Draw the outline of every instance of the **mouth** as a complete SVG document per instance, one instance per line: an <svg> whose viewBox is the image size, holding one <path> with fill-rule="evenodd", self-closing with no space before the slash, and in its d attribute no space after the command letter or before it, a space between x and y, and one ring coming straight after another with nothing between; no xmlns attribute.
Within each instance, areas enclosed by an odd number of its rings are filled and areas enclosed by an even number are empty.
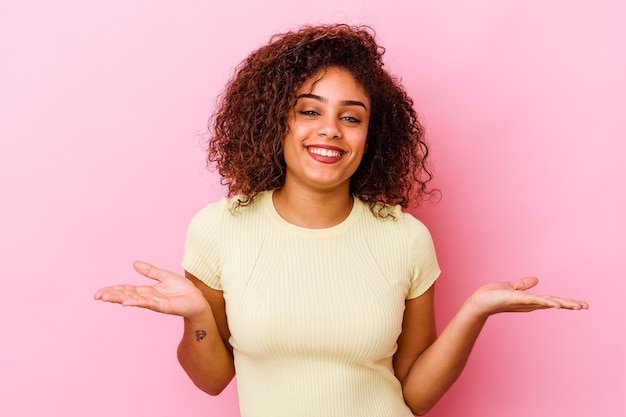
<svg viewBox="0 0 626 417"><path fill-rule="evenodd" d="M338 158L342 156L345 152L341 150L324 148L311 146L306 148L309 153L315 155L323 157L332 158Z"/></svg>

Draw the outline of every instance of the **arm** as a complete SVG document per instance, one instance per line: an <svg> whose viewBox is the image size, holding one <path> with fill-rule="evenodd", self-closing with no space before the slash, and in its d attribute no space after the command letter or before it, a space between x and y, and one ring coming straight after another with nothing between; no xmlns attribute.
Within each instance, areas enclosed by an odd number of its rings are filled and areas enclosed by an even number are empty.
<svg viewBox="0 0 626 417"><path fill-rule="evenodd" d="M172 272L163 270L142 262L137 262L133 265L139 273L158 282L151 286L140 286L122 285L103 288L97 291L94 298L98 300L149 309L157 312L182 316L184 321L184 332L178 351L178 357L181 364L194 383L202 390L212 395L216 395L226 387L234 375L232 354L227 344L228 332L226 324L223 298L220 292L211 289L191 275L185 278Z"/></svg>
<svg viewBox="0 0 626 417"><path fill-rule="evenodd" d="M403 393L407 404L415 414L422 415L429 411L450 387L458 377L465 366L471 350L486 320L475 319L462 307L438 337L436 335L433 305L434 297L434 286L421 296L407 301L403 325L403 331L398 342L398 350L394 358L397 376L402 383Z"/></svg>
<svg viewBox="0 0 626 417"><path fill-rule="evenodd" d="M407 301L402 333L398 341L398 350L394 358L396 374L402 385L405 400L415 414L422 415L432 408L459 376L465 365L476 340L489 316L501 312L523 312L549 308L562 308L576 310L589 308L585 302L557 297L533 295L524 291L538 284L537 278L525 278L509 283L492 283L479 288L464 304L443 331L439 337L435 337L434 311L433 307L434 291L433 287L421 296Z"/></svg>
<svg viewBox="0 0 626 417"><path fill-rule="evenodd" d="M228 342L230 335L226 319L225 304L222 292L211 288L185 270L185 276L200 290L208 304L208 308L200 318L184 318L184 326L183 337L179 345L177 353L179 362L187 374L197 387L211 395L217 395L229 384L235 374L232 350Z"/></svg>

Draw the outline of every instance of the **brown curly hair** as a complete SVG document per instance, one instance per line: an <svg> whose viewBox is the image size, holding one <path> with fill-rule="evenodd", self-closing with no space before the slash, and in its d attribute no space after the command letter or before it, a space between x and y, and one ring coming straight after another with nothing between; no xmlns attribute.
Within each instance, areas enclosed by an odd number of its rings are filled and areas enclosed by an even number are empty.
<svg viewBox="0 0 626 417"><path fill-rule="evenodd" d="M284 184L286 167L283 155L283 139L288 132L287 119L296 102L296 92L303 83L323 69L334 66L346 69L366 91L371 103L371 108L366 151L359 167L351 179L351 193L372 207L379 203L408 207L411 202L418 204L432 192L426 186L433 176L427 165L428 150L412 101L398 80L384 69L382 58L385 50L377 44L373 30L367 26L332 25L306 26L297 31L274 35L268 44L253 52L239 65L221 97L209 127L210 136L207 163L216 165L222 178L221 182L228 187L229 196L242 195L247 197L240 201L241 206L250 203L257 193L281 188Z"/></svg>

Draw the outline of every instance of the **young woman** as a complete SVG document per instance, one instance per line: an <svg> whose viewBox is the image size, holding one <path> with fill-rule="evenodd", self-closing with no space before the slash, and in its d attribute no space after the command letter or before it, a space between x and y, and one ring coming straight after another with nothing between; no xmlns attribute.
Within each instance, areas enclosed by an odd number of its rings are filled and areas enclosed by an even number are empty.
<svg viewBox="0 0 626 417"><path fill-rule="evenodd" d="M424 414L436 403L461 373L476 339L489 316L503 311L529 311L549 308L586 309L586 302L524 292L538 283L536 278L525 278L512 282L487 284L473 293L440 335L436 334L433 307L434 283L440 272L429 232L418 220L401 210L430 196L427 184L431 177L427 164L428 151L412 103L397 80L383 69L382 50L369 29L344 25L324 25L278 35L243 61L228 85L212 121L208 160L217 166L230 195L202 209L190 223L183 261L186 278L138 261L136 271L159 282L152 286L117 286L100 289L94 298L182 316L185 325L178 351L179 362L197 386L213 396L221 392L237 373L241 416L343 416L407 417Z"/></svg>

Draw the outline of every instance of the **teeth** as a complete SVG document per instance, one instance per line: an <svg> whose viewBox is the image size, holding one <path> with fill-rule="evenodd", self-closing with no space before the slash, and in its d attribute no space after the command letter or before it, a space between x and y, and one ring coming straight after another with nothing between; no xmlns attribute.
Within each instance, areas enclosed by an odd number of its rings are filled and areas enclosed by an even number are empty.
<svg viewBox="0 0 626 417"><path fill-rule="evenodd" d="M314 154L327 157L336 157L341 156L342 153L339 151L322 148L316 148L312 147L308 149L310 150L309 151Z"/></svg>

